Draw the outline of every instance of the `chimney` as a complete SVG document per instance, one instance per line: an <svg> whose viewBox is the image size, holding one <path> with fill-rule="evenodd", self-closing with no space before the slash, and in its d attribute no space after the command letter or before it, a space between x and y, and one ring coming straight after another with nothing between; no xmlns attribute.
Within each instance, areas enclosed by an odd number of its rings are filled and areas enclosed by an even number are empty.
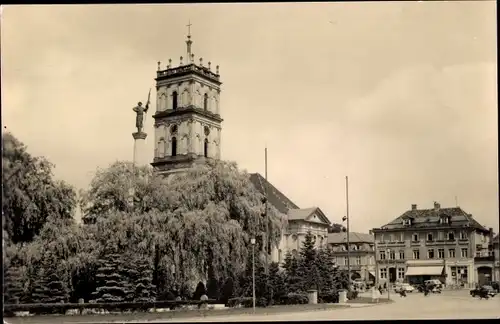
<svg viewBox="0 0 500 324"><path fill-rule="evenodd" d="M412 204L411 206L411 210L417 210L417 204Z"/></svg>
<svg viewBox="0 0 500 324"><path fill-rule="evenodd" d="M435 210L439 210L440 208L440 204L438 202L434 202L434 208Z"/></svg>

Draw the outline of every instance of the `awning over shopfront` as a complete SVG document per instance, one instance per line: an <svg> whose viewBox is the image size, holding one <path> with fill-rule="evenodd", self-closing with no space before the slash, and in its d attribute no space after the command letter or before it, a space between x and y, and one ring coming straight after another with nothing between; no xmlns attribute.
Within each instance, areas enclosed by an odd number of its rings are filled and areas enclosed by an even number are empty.
<svg viewBox="0 0 500 324"><path fill-rule="evenodd" d="M370 275L376 278L376 275L374 271L368 271Z"/></svg>
<svg viewBox="0 0 500 324"><path fill-rule="evenodd" d="M431 275L438 276L442 274L444 267L442 266L412 266L408 267L406 272L406 276L418 276Z"/></svg>

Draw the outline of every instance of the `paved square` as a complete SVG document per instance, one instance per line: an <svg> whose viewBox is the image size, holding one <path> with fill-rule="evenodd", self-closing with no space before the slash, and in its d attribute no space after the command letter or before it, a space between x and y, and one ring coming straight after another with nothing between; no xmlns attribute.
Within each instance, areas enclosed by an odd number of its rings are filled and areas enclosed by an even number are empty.
<svg viewBox="0 0 500 324"><path fill-rule="evenodd" d="M375 306L357 307L324 311L316 311L295 313L264 315L256 315L224 316L170 320L172 322L195 322L258 321L271 321L275 320L288 321L317 320L344 320L348 319L355 320L412 319L488 319L500 318L500 295L488 300L479 300L479 298L472 298L467 290L459 291L448 291L441 294L433 294L425 297L422 293L410 293L405 299L396 295L391 296L395 301L394 303Z"/></svg>

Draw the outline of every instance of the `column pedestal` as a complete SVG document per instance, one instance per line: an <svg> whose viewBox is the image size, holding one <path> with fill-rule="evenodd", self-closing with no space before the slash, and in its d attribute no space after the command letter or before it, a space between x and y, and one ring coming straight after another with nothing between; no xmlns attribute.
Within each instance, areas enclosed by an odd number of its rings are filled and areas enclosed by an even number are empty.
<svg viewBox="0 0 500 324"><path fill-rule="evenodd" d="M143 166L148 165L149 161L147 161L148 155L147 153L146 155L146 142L147 134L143 132L136 132L132 134L132 135L134 139L134 144L133 161L134 165L139 166Z"/></svg>

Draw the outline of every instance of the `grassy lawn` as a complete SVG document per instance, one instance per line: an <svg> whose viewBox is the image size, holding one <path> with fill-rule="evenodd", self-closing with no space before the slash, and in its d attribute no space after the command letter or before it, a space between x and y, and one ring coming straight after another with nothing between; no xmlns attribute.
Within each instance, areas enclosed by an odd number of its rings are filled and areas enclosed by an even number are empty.
<svg viewBox="0 0 500 324"><path fill-rule="evenodd" d="M65 316L61 315L57 316L48 315L44 316L19 317L6 319L9 323L13 324L30 323L28 324L38 323L42 324L47 323L67 323L90 322L111 322L136 321L161 320L163 319L201 317L212 316L253 314L253 308L232 308L234 309L210 310L178 310L161 313L145 313L123 314L91 315L71 315ZM321 304L311 305L307 304L305 305L297 305L273 306L265 308L256 308L255 314L268 314L285 313L305 311L314 311L345 308L349 305L327 304Z"/></svg>
<svg viewBox="0 0 500 324"><path fill-rule="evenodd" d="M359 297L357 298L352 300L348 300L347 304L371 304L372 302L372 301L371 297ZM379 303L388 303L393 302L392 300L385 298L380 298L379 301Z"/></svg>

